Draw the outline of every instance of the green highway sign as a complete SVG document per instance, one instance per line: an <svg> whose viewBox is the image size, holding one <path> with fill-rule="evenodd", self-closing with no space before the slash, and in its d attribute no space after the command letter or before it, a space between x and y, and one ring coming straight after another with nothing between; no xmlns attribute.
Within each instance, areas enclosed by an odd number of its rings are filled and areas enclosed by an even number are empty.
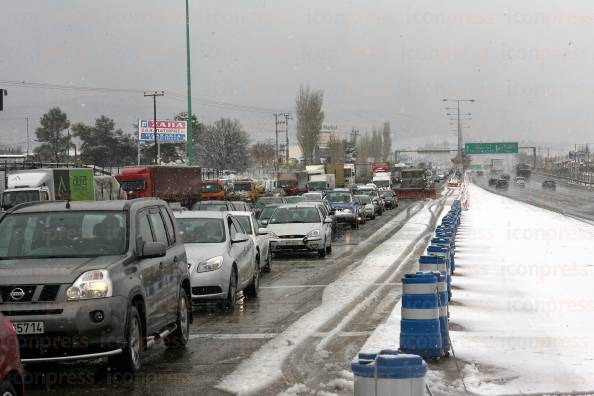
<svg viewBox="0 0 594 396"><path fill-rule="evenodd" d="M465 150L464 150L466 154L518 154L518 142L501 142L499 143L466 143L465 146Z"/></svg>

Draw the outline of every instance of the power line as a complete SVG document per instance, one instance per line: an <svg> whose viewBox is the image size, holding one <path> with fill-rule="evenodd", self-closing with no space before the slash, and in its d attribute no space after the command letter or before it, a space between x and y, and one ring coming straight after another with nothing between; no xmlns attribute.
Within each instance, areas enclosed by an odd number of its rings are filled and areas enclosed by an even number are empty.
<svg viewBox="0 0 594 396"><path fill-rule="evenodd" d="M103 87L85 86L69 84L56 84L41 82L35 82L11 80L0 80L0 85L21 88L42 89L63 91L90 92L137 95L145 92L141 89L121 88ZM249 112L264 113L268 114L280 110L278 109L269 108L208 99L207 98L193 97L192 102L203 106L231 110ZM187 101L186 95L182 93L176 93L174 92L168 95L171 99Z"/></svg>

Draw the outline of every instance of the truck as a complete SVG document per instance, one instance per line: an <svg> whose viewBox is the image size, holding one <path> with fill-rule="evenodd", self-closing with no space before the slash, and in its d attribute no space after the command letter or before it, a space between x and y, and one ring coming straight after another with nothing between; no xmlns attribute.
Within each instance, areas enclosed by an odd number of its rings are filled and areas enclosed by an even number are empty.
<svg viewBox="0 0 594 396"><path fill-rule="evenodd" d="M392 186L391 172L376 172L373 177L372 179L372 183L376 185L379 190L390 190Z"/></svg>
<svg viewBox="0 0 594 396"><path fill-rule="evenodd" d="M399 184L394 189L396 196L400 199L413 199L436 198L436 192L434 184L427 178L426 170L419 168L407 168L405 169L401 169L400 174L401 179Z"/></svg>
<svg viewBox="0 0 594 396"><path fill-rule="evenodd" d="M286 195L299 195L305 192L307 192L308 174L306 171L293 171L291 172L280 172L277 174L278 186L283 190Z"/></svg>
<svg viewBox="0 0 594 396"><path fill-rule="evenodd" d="M18 204L27 202L65 200L72 201L95 200L95 193L92 168L58 168L46 169L42 168L34 170L18 170L9 172L7 176L6 188L2 193L2 199L1 206L4 211Z"/></svg>
<svg viewBox="0 0 594 396"><path fill-rule="evenodd" d="M519 177L523 177L528 180L531 176L531 166L525 163L521 163L517 165L516 170L516 176Z"/></svg>
<svg viewBox="0 0 594 396"><path fill-rule="evenodd" d="M325 174L331 174L335 176L335 184L336 188L342 188L346 186L345 169L344 164L331 163L325 165Z"/></svg>
<svg viewBox="0 0 594 396"><path fill-rule="evenodd" d="M201 200L225 200L228 194L224 181L221 179L207 179L202 182L201 189Z"/></svg>
<svg viewBox="0 0 594 396"><path fill-rule="evenodd" d="M122 169L120 174L116 176L121 186L127 193L129 199L144 197L154 197L159 198L167 202L178 202L182 205L189 208L201 199L201 168L194 166L148 166L126 167Z"/></svg>
<svg viewBox="0 0 594 396"><path fill-rule="evenodd" d="M347 186L351 186L355 185L356 172L355 169L355 164L351 163L347 163L345 164L344 165L344 169L345 185Z"/></svg>
<svg viewBox="0 0 594 396"><path fill-rule="evenodd" d="M106 175L100 176L93 176L93 183L95 194L95 200L99 201L108 200L126 200L127 196L126 191L123 190L117 180L114 176Z"/></svg>
<svg viewBox="0 0 594 396"><path fill-rule="evenodd" d="M306 171L310 177L314 175L324 175L325 173L325 166L323 165L307 165L306 167Z"/></svg>
<svg viewBox="0 0 594 396"><path fill-rule="evenodd" d="M326 191L334 189L336 185L335 174L325 174L323 175L314 175L310 176L310 180L308 183L308 191Z"/></svg>
<svg viewBox="0 0 594 396"><path fill-rule="evenodd" d="M372 171L374 174L380 172L386 172L386 173L390 172L390 164L387 162L381 162L379 163L373 163L372 167Z"/></svg>

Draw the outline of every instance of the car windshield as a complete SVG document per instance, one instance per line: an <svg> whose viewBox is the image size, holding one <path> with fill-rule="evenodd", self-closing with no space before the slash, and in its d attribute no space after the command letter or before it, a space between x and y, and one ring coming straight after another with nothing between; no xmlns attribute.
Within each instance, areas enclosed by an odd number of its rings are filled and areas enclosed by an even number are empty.
<svg viewBox="0 0 594 396"><path fill-rule="evenodd" d="M321 220L317 208L311 207L292 207L286 208L280 207L275 211L273 215L270 219L270 224L302 223L319 223Z"/></svg>
<svg viewBox="0 0 594 396"><path fill-rule="evenodd" d="M234 191L250 191L253 189L253 185L250 183L241 183L235 182L234 185Z"/></svg>
<svg viewBox="0 0 594 396"><path fill-rule="evenodd" d="M250 234L249 235L253 234L253 230L251 226L250 216L235 216L236 218L244 229L246 234Z"/></svg>
<svg viewBox="0 0 594 396"><path fill-rule="evenodd" d="M272 206L270 207L265 207L261 212L259 218L261 220L265 220L270 219L270 218L278 206Z"/></svg>
<svg viewBox="0 0 594 396"><path fill-rule="evenodd" d="M224 224L222 219L204 218L177 218L177 221L181 229L181 233L184 243L223 243L226 239Z"/></svg>
<svg viewBox="0 0 594 396"><path fill-rule="evenodd" d="M26 191L5 191L2 196L2 208L6 210L15 206L22 203L38 201L40 199L40 195L38 190L28 190Z"/></svg>
<svg viewBox="0 0 594 396"><path fill-rule="evenodd" d="M196 205L195 205L193 209L193 210L204 211L225 211L229 210L226 204L222 203L200 203Z"/></svg>
<svg viewBox="0 0 594 396"><path fill-rule="evenodd" d="M214 192L218 192L222 191L222 187L220 184L216 183L208 183L202 185L202 192L207 192L205 193Z"/></svg>
<svg viewBox="0 0 594 396"><path fill-rule="evenodd" d="M371 198L369 196L365 195L357 195L356 197L360 200L362 204L370 204L371 202Z"/></svg>
<svg viewBox="0 0 594 396"><path fill-rule="evenodd" d="M329 202L334 203L350 203L352 202L352 198L351 194L343 192L331 192L326 195L326 198Z"/></svg>
<svg viewBox="0 0 594 396"><path fill-rule="evenodd" d="M286 203L297 203L305 201L305 198L304 198L300 196L294 196L290 197L285 197Z"/></svg>
<svg viewBox="0 0 594 396"><path fill-rule="evenodd" d="M137 180L120 180L119 183L122 189L126 191L136 191L143 190L145 187L145 181L141 179Z"/></svg>
<svg viewBox="0 0 594 396"><path fill-rule="evenodd" d="M283 198L279 197L264 197L266 198L261 198L256 202L255 207L258 208L262 208L267 205L270 204L280 204L284 203L284 202Z"/></svg>
<svg viewBox="0 0 594 396"><path fill-rule="evenodd" d="M126 252L128 244L128 227L127 214L122 211L73 211L71 212L53 212L10 214L6 215L0 223L0 259L89 257L120 255Z"/></svg>

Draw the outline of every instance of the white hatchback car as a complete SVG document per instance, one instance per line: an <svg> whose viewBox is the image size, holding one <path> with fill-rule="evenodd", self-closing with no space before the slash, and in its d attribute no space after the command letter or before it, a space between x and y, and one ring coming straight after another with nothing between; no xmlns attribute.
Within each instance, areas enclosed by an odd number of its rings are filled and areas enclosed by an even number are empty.
<svg viewBox="0 0 594 396"><path fill-rule="evenodd" d="M275 211L269 221L267 227L261 231L268 231L271 235L270 246L273 252L298 251L308 251L317 252L320 257L325 257L327 253L331 253L332 249L332 217L326 216L325 218L319 206L311 203L303 203L301 204L287 204L279 206Z"/></svg>
<svg viewBox="0 0 594 396"><path fill-rule="evenodd" d="M244 291L248 297L257 297L259 288L260 275L259 264L256 258L256 248L252 239L246 234L238 219L228 212L202 211L185 211L173 213L180 227L186 250L190 275L192 302L196 304L211 301L215 301L221 304L224 309L233 310L237 299L237 292Z"/></svg>

